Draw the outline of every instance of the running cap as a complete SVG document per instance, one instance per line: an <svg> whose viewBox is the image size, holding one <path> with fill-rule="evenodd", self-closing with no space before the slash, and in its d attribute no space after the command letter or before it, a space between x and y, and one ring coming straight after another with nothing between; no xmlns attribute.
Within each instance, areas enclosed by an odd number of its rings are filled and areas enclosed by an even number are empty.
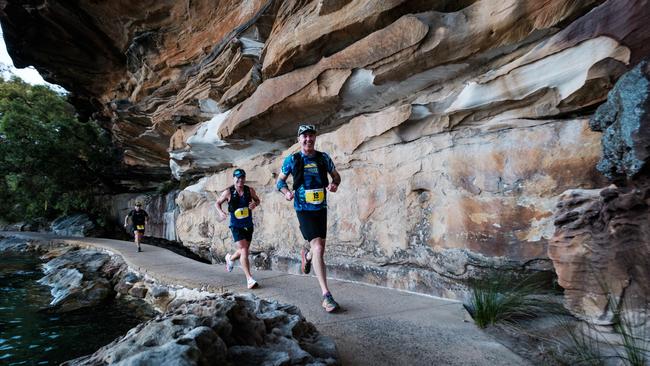
<svg viewBox="0 0 650 366"><path fill-rule="evenodd" d="M317 132L315 127L314 125L310 125L304 124L306 125L300 125L298 129L298 135L302 135L304 133L310 132L315 133Z"/></svg>
<svg viewBox="0 0 650 366"><path fill-rule="evenodd" d="M235 169L233 173L233 177L237 177L237 178L241 177L245 177L246 176L246 172L242 169L238 169L240 168L236 169Z"/></svg>

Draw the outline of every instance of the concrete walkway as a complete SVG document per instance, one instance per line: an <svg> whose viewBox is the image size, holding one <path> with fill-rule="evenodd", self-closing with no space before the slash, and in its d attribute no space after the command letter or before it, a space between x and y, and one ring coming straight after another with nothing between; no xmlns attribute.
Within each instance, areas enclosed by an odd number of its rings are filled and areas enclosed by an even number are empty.
<svg viewBox="0 0 650 366"><path fill-rule="evenodd" d="M344 310L336 314L328 314L321 307L320 291L315 276L294 275L273 271L254 271L253 274L260 284L260 288L252 291L259 297L297 305L307 320L315 324L319 331L334 338L344 365L528 365L529 363L512 352L476 327L460 302L453 301L356 283L329 279L330 289ZM143 245L143 253L137 253L134 243L108 239L60 237L38 233L17 233L13 232L0 235L50 240L54 240L84 247L99 248L121 255L130 267L163 283L179 285L190 288L203 288L215 293L228 292L242 293L251 291L245 287L245 278L241 269L236 267L232 273L227 273L222 265L212 265L200 263L155 246Z"/></svg>

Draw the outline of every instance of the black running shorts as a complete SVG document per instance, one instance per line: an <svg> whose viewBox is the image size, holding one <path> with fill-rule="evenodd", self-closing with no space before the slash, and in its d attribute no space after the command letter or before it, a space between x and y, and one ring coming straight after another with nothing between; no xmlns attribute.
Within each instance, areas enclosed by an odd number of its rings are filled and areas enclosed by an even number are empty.
<svg viewBox="0 0 650 366"><path fill-rule="evenodd" d="M253 231L254 231L253 227L230 227L231 231L233 235L234 241L237 242L242 240L246 240L250 243L252 240Z"/></svg>
<svg viewBox="0 0 650 366"><path fill-rule="evenodd" d="M304 210L300 211L296 211L300 226L301 232L305 240L310 241L316 238L326 239L327 223L327 209L322 209L317 211L310 211Z"/></svg>

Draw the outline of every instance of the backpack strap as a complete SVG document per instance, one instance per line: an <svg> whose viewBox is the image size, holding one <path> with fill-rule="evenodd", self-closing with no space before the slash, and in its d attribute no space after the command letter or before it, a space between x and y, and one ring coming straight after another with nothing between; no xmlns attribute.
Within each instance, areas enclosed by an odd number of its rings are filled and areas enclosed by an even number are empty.
<svg viewBox="0 0 650 366"><path fill-rule="evenodd" d="M235 201L234 198L236 194L236 189L235 191L234 185L229 186L230 198L228 202L228 212L232 213L236 210L234 202Z"/></svg>
<svg viewBox="0 0 650 366"><path fill-rule="evenodd" d="M293 172L292 170L293 178L293 190L295 191L303 184L304 180L304 162L301 154L302 153L298 152L293 155Z"/></svg>
<svg viewBox="0 0 650 366"><path fill-rule="evenodd" d="M298 153L293 154L293 162L294 164L292 172L293 176L293 191L297 190L300 186L304 184L304 163L301 152L296 152ZM329 183L326 160L324 154L319 151L315 151L315 158L320 179L322 186L326 188Z"/></svg>
<svg viewBox="0 0 650 366"><path fill-rule="evenodd" d="M324 188L328 186L329 184L328 174L326 160L325 161L325 156L322 152L318 151L316 151L316 161L321 183Z"/></svg>
<svg viewBox="0 0 650 366"><path fill-rule="evenodd" d="M251 202L251 198L250 187L246 185L244 185L243 194L244 192L244 197L247 203L249 203Z"/></svg>

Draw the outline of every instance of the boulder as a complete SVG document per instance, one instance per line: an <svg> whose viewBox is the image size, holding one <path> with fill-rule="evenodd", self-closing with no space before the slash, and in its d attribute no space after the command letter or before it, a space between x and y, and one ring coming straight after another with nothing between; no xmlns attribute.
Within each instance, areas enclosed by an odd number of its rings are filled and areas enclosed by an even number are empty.
<svg viewBox="0 0 650 366"><path fill-rule="evenodd" d="M598 165L598 169L610 179L623 178L632 178L645 168L650 154L650 62L644 60L621 78L609 93L607 101L599 106L590 123L593 130L603 132L602 142L603 148L603 156Z"/></svg>
<svg viewBox="0 0 650 366"><path fill-rule="evenodd" d="M0 252L35 252L37 253L41 251L40 245L36 244L36 245L28 240L11 236L5 237L0 234Z"/></svg>
<svg viewBox="0 0 650 366"><path fill-rule="evenodd" d="M594 324L611 325L621 311L635 321L634 326L645 324L645 315L650 304L650 234L647 223L650 218L650 183L646 187L633 189L613 186L604 189L586 190L569 190L561 196L557 212L554 216L556 231L549 245L549 256L552 260L558 277L558 284L564 288L565 305L573 314Z"/></svg>
<svg viewBox="0 0 650 366"><path fill-rule="evenodd" d="M103 272L104 267L111 261L111 257L107 254L92 250L80 249L78 250L70 250L44 264L43 268L45 276L38 281L41 284L51 287L51 292L53 299L50 304L49 311L66 312L99 304L114 295L109 275Z"/></svg>
<svg viewBox="0 0 650 366"><path fill-rule="evenodd" d="M338 353L331 339L319 334L313 326L307 322L296 307L260 299L251 294L245 295L233 295L227 294L188 302L130 330L126 335L103 347L94 354L66 362L68 366L106 364L133 365L171 363L175 365L201 365L222 364L255 365L265 364L280 365L288 364L295 365L338 365Z"/></svg>
<svg viewBox="0 0 650 366"><path fill-rule="evenodd" d="M90 236L96 228L96 224L91 220L87 214L75 214L73 215L63 216L56 219L51 223L50 228L51 231L58 235L65 236L70 236L83 237Z"/></svg>

